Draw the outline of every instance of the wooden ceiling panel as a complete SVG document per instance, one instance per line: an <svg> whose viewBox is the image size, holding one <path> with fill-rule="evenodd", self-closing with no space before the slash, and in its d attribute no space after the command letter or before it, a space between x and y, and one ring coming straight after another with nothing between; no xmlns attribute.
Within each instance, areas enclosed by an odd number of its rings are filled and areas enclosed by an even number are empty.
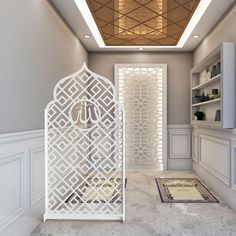
<svg viewBox="0 0 236 236"><path fill-rule="evenodd" d="M194 12L200 1L201 0L86 0L106 45L109 46L133 46L137 45L144 46L176 46Z"/></svg>

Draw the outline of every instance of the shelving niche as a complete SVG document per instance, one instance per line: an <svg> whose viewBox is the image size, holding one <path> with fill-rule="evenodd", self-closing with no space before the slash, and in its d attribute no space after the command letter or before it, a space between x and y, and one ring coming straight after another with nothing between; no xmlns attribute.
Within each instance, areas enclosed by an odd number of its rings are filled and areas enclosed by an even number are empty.
<svg viewBox="0 0 236 236"><path fill-rule="evenodd" d="M236 87L235 78L235 44L231 42L225 42L220 45L198 64L191 70L190 77L190 92L191 96L190 109L191 113L190 116L192 124L203 125L225 128L235 128L235 85ZM197 111L203 112L204 116L203 120L197 120L195 115ZM216 111L220 109L220 119L216 122ZM212 95L212 89L217 89L219 94ZM202 97L204 93L205 97Z"/></svg>

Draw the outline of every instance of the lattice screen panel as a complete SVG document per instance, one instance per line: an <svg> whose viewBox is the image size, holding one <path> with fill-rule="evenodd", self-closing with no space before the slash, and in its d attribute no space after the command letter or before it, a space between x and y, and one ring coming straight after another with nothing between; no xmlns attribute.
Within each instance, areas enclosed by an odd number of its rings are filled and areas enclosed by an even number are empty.
<svg viewBox="0 0 236 236"><path fill-rule="evenodd" d="M46 131L46 177L47 181L46 190L46 206L45 219L115 219L120 220L124 219L124 190L123 147L123 112L116 98L114 87L110 81L92 72L84 65L80 71L59 81L54 90L54 100L49 103L46 109L45 114L46 121L45 125Z"/></svg>
<svg viewBox="0 0 236 236"><path fill-rule="evenodd" d="M125 110L126 133L125 134L126 156L126 162L129 164L158 164L162 165L163 155L163 67L127 67L123 67L119 67L118 73L119 77L119 99L122 104L124 104Z"/></svg>
<svg viewBox="0 0 236 236"><path fill-rule="evenodd" d="M200 1L201 0L86 0L95 20L97 25L106 44L112 46L122 45L125 46L137 45L152 46L161 46L176 45L178 42Z"/></svg>

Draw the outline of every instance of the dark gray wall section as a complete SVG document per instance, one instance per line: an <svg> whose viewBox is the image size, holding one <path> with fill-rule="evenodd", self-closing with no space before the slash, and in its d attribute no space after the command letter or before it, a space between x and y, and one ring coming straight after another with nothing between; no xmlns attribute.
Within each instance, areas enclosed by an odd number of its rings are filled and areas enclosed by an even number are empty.
<svg viewBox="0 0 236 236"><path fill-rule="evenodd" d="M190 98L189 91L189 81L190 71L192 67L192 53L147 53L143 52L133 53L97 53L89 52L89 68L93 71L108 78L114 83L114 65L117 63L166 63L168 66L168 77L167 81L168 101L168 124L189 124L189 102Z"/></svg>
<svg viewBox="0 0 236 236"><path fill-rule="evenodd" d="M59 79L78 70L84 61L87 61L87 52L75 36L71 32L51 7L46 0L23 0L19 1L13 0L1 0L0 14L1 18L0 27L2 31L0 39L0 133L6 133L39 129L44 128L44 109L46 105L52 98L53 88Z"/></svg>

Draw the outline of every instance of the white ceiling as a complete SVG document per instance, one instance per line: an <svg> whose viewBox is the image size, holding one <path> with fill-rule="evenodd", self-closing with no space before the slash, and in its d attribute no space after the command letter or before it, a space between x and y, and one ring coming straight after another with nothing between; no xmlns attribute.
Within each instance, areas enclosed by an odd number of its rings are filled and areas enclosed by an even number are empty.
<svg viewBox="0 0 236 236"><path fill-rule="evenodd" d="M77 36L82 42L88 51L137 51L137 48L123 48L121 49L99 48L94 38L92 37L88 39L83 37L84 34L91 34L90 30L82 16L74 1L75 0L51 0L51 1L60 14L64 19ZM172 49L164 48L159 49L153 48L145 48L145 51L191 51L195 49L201 41L214 26L218 21L222 17L232 4L235 0L212 0L212 1L201 19L198 23L194 30L191 34L199 34L201 38L194 39L190 36L185 44L183 48L170 48ZM206 1L202 0L200 1Z"/></svg>

